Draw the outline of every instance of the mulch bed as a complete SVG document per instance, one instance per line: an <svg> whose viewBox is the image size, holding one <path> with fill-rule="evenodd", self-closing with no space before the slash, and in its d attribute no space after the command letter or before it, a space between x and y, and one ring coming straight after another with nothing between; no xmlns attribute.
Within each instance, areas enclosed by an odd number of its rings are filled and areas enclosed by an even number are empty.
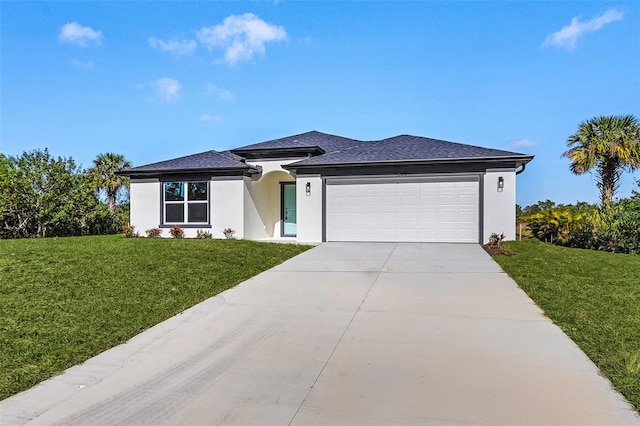
<svg viewBox="0 0 640 426"><path fill-rule="evenodd" d="M514 254L506 250L502 246L498 245L496 245L486 244L482 246L485 251L491 256L499 255L514 256Z"/></svg>

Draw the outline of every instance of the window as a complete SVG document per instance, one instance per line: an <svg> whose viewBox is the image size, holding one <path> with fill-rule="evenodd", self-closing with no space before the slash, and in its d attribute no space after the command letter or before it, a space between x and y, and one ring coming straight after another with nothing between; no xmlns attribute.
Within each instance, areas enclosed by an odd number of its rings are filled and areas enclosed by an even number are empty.
<svg viewBox="0 0 640 426"><path fill-rule="evenodd" d="M208 211L209 187L208 182L165 182L163 191L164 197L164 223L169 224L205 224L209 222Z"/></svg>

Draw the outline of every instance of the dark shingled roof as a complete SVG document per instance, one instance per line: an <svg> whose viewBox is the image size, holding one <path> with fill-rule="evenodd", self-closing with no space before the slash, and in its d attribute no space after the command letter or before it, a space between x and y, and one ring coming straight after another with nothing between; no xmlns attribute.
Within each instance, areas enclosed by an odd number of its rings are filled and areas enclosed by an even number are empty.
<svg viewBox="0 0 640 426"><path fill-rule="evenodd" d="M124 170L119 174L140 176L154 174L196 172L242 172L248 174L259 173L260 168L246 164L243 155L247 158L274 158L287 153L294 153L298 156L309 155L309 157L282 167L291 170L308 167L337 166L411 162L444 162L477 161L510 161L520 165L531 161L533 156L519 153L409 135L401 135L377 141L360 141L314 131L245 146L229 151L219 152L214 150Z"/></svg>
<svg viewBox="0 0 640 426"><path fill-rule="evenodd" d="M522 157L522 161L526 158L530 160L530 156L514 152L499 150L428 138L408 135L401 135L378 141L360 142L345 149L328 152L324 155L310 158L292 164L292 166L348 164L367 163L417 161L423 161L475 159L494 159Z"/></svg>
<svg viewBox="0 0 640 426"><path fill-rule="evenodd" d="M328 153L354 145L363 142L343 137L315 131L311 131L301 134L262 142L241 147L231 150L234 152L242 151L273 150L289 148L307 148L318 147Z"/></svg>
<svg viewBox="0 0 640 426"><path fill-rule="evenodd" d="M243 158L228 151L222 152L212 150L205 152L191 155L159 162L123 170L127 174L162 172L189 171L204 171L225 169L234 170L249 170L255 168L245 163Z"/></svg>

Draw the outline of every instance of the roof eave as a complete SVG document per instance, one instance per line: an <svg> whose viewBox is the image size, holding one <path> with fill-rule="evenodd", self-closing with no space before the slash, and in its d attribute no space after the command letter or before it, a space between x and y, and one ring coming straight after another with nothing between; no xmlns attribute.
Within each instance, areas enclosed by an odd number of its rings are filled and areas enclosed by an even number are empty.
<svg viewBox="0 0 640 426"><path fill-rule="evenodd" d="M150 170L137 170L133 169L127 170L121 170L116 174L132 177L151 177L167 175L207 174L218 175L228 174L232 175L240 173L249 176L261 173L261 167L257 166L247 166L243 167L194 168L180 168L172 169Z"/></svg>
<svg viewBox="0 0 640 426"><path fill-rule="evenodd" d="M248 159L275 158L296 157L315 156L324 154L326 152L320 147L316 145L314 146L291 147L277 148L245 149L241 148L231 150L232 153Z"/></svg>

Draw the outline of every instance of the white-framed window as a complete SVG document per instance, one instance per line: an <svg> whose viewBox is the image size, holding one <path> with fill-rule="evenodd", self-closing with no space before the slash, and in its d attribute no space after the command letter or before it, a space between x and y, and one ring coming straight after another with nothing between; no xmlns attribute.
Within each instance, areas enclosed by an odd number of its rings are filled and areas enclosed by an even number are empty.
<svg viewBox="0 0 640 426"><path fill-rule="evenodd" d="M163 187L163 215L165 224L207 224L209 221L209 184L205 181L194 181L192 182L164 182Z"/></svg>

